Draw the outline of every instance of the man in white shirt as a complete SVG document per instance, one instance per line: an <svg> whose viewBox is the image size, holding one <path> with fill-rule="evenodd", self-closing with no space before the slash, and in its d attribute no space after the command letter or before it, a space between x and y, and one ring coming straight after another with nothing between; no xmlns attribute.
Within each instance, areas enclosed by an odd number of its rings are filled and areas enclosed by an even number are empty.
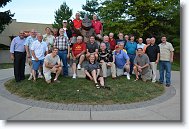
<svg viewBox="0 0 189 129"><path fill-rule="evenodd" d="M42 78L41 72L42 70L42 66L44 61L45 53L46 55L48 54L48 50L47 43L42 40L43 38L43 37L39 32L37 35L37 39L39 39L34 42L33 43L31 48L32 54L32 62L33 66L32 71L34 81L36 81L36 71L39 70L40 67L40 69L39 76L37 77Z"/></svg>

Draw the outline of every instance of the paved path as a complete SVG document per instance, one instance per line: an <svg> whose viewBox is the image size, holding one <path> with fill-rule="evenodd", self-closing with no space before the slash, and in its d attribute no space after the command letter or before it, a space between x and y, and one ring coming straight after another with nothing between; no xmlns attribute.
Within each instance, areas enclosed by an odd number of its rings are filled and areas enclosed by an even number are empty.
<svg viewBox="0 0 189 129"><path fill-rule="evenodd" d="M11 94L6 91L3 91L0 95L0 119L5 120L173 120L177 121L181 120L181 116L180 111L181 110L180 103L180 72L172 72L172 86L166 89L166 93L162 96L151 101L139 103L123 105L98 105L94 106L90 105L72 105L74 104L66 105L58 105L54 103L50 103L38 104L44 102L39 102L30 100L26 100L17 96ZM13 77L13 69L8 69L4 70L0 70L0 81L1 85L0 86L1 90L4 90L5 90L3 84L7 79ZM25 72L28 73L28 71Z"/></svg>

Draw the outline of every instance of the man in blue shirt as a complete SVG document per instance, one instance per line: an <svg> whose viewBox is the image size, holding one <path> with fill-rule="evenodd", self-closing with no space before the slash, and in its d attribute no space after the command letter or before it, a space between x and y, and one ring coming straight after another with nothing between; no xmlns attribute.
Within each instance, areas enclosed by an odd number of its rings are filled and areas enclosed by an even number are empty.
<svg viewBox="0 0 189 129"><path fill-rule="evenodd" d="M136 54L137 48L137 44L134 40L134 36L131 36L130 39L130 41L126 43L125 48L130 59L130 74L132 74L133 69L134 65L134 61Z"/></svg>
<svg viewBox="0 0 189 129"><path fill-rule="evenodd" d="M10 48L11 58L13 61L14 59L14 74L16 82L20 82L20 81L25 79L25 66L26 56L24 44L25 43L24 32L22 31L20 31L19 36L16 37L12 40Z"/></svg>
<svg viewBox="0 0 189 129"><path fill-rule="evenodd" d="M113 59L117 68L120 69L122 69L121 75L117 70L117 76L122 75L123 75L125 69L127 73L126 76L127 74L127 79L130 80L130 76L129 71L130 73L130 67L129 62L130 64L129 57L126 52L125 53L122 49L121 51L118 45L115 46L115 51L113 53Z"/></svg>

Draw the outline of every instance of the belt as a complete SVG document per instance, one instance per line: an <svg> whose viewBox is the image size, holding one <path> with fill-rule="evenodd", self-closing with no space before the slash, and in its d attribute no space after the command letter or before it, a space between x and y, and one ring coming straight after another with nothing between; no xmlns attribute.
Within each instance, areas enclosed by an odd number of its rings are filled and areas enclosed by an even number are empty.
<svg viewBox="0 0 189 129"><path fill-rule="evenodd" d="M63 50L58 50L61 51L67 51L69 49L65 49Z"/></svg>

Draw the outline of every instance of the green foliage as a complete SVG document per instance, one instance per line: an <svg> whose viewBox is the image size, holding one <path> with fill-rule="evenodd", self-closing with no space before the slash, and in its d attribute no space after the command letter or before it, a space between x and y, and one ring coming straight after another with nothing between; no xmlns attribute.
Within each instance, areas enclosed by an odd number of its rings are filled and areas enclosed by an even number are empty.
<svg viewBox="0 0 189 129"><path fill-rule="evenodd" d="M4 30L6 25L10 24L13 16L15 15L13 14L11 14L10 10L8 10L4 12L0 12L0 20L1 18L0 23L0 33ZM2 7L6 6L7 3L12 1L10 0L1 0L0 3L0 8L4 8Z"/></svg>
<svg viewBox="0 0 189 129"><path fill-rule="evenodd" d="M71 18L72 14L72 9L71 9L67 6L66 2L63 2L62 6L61 4L60 7L56 12L55 10L55 14L54 18L55 16L55 21L53 25L52 24L53 28L57 28L58 29L62 27L62 22L63 20L67 20Z"/></svg>

